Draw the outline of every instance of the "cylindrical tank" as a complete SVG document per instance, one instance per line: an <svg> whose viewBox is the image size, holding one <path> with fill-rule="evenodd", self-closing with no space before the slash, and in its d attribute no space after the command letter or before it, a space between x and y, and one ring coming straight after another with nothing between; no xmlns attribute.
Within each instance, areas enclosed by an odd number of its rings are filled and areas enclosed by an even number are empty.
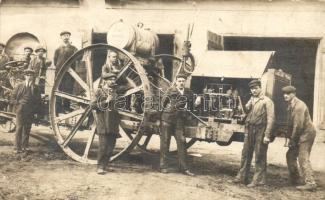
<svg viewBox="0 0 325 200"><path fill-rule="evenodd" d="M122 48L140 56L146 56L144 57L150 56L148 57L155 55L156 50L159 44L158 36L150 30L126 24L121 21L113 23L110 27L107 33L107 43L116 47Z"/></svg>

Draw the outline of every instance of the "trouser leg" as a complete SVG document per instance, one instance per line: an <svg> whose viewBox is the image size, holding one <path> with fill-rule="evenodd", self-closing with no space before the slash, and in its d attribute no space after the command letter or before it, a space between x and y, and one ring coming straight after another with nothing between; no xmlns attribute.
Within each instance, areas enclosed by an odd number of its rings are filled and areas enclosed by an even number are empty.
<svg viewBox="0 0 325 200"><path fill-rule="evenodd" d="M187 156L186 141L184 134L184 126L182 125L178 125L176 129L175 136L176 141L177 145L178 161L179 165L179 169L183 171L188 170L187 160Z"/></svg>
<svg viewBox="0 0 325 200"><path fill-rule="evenodd" d="M167 155L169 148L170 138L171 124L170 124L166 122L162 121L161 127L160 140L160 168L162 169L166 169L167 167L166 158L167 160Z"/></svg>
<svg viewBox="0 0 325 200"><path fill-rule="evenodd" d="M252 159L254 150L254 142L255 144L253 132L248 131L250 132L245 136L244 143L242 151L241 160L241 164L240 169L236 177L244 182L247 182L248 180L248 175L250 170L251 164Z"/></svg>
<svg viewBox="0 0 325 200"><path fill-rule="evenodd" d="M22 138L23 126L23 122L21 114L17 113L16 122L16 126L15 143L15 149L20 150L22 149Z"/></svg>
<svg viewBox="0 0 325 200"><path fill-rule="evenodd" d="M298 183L300 178L299 173L297 162L297 160L299 149L297 148L289 148L286 154L286 157L289 174L289 179L292 184Z"/></svg>
<svg viewBox="0 0 325 200"><path fill-rule="evenodd" d="M267 153L268 145L263 143L264 132L264 128L257 130L256 136L255 149L255 171L252 182L258 184L265 184L266 180L267 160Z"/></svg>
<svg viewBox="0 0 325 200"><path fill-rule="evenodd" d="M311 150L314 140L310 141L308 141L304 142L299 145L299 153L298 158L299 164L301 168L302 174L304 178L305 183L308 184L314 184L316 183L314 177L313 172L310 161L309 159Z"/></svg>
<svg viewBox="0 0 325 200"><path fill-rule="evenodd" d="M107 165L113 153L116 143L116 138L117 138L115 134L109 134L107 138L107 149L106 153L107 157L105 166Z"/></svg>
<svg viewBox="0 0 325 200"><path fill-rule="evenodd" d="M106 160L105 162L106 157L107 147L107 135L103 134L99 134L98 137L99 135L99 145L98 149L97 160L98 168L105 169L106 165L105 166Z"/></svg>
<svg viewBox="0 0 325 200"><path fill-rule="evenodd" d="M29 144L29 139L32 123L29 121L25 122L25 123L23 127L22 136L22 148L28 148Z"/></svg>
<svg viewBox="0 0 325 200"><path fill-rule="evenodd" d="M98 152L97 159L98 168L105 169L109 161L115 147L116 143L116 135L114 134L99 134L99 148Z"/></svg>

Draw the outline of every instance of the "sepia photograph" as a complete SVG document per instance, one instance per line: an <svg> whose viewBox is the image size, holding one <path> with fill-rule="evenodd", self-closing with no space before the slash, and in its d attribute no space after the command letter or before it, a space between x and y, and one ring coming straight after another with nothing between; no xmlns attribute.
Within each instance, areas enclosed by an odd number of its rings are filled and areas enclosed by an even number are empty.
<svg viewBox="0 0 325 200"><path fill-rule="evenodd" d="M293 200L297 199L316 200L325 199L325 0L0 0L0 200L215 200L219 199L232 200Z"/></svg>

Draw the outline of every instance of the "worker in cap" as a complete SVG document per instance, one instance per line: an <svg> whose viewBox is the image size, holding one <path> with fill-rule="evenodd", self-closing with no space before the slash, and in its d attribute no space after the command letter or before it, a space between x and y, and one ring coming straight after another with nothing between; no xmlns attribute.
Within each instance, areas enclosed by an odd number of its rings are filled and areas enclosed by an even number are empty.
<svg viewBox="0 0 325 200"><path fill-rule="evenodd" d="M62 43L55 51L53 59L53 63L55 67L55 75L56 77L59 71L60 71L63 65L77 50L77 48L71 44L70 39L70 37L71 33L67 31L64 31L60 33L60 38L61 36ZM65 74L63 78L59 87L59 90L67 93L71 94L74 92L74 88L78 85L79 86L70 75L66 74ZM56 108L56 112L58 113L63 112L70 112L71 110L70 105L70 101L67 99L62 98L64 99L59 98L57 102ZM74 63L70 65L70 68L75 69L75 65Z"/></svg>
<svg viewBox="0 0 325 200"><path fill-rule="evenodd" d="M60 36L62 36L66 34L70 36L71 36L71 32L67 31L62 31L60 34Z"/></svg>
<svg viewBox="0 0 325 200"><path fill-rule="evenodd" d="M31 60L31 56L33 52L33 48L32 48L29 46L25 46L24 49L24 56L23 54L22 58L19 59L19 61L23 61L24 62L21 67L23 69L27 69L29 65Z"/></svg>
<svg viewBox="0 0 325 200"><path fill-rule="evenodd" d="M301 176L303 177L303 185L295 187L299 190L314 190L317 186L314 177L313 172L309 158L311 151L316 135L316 130L312 122L308 107L306 105L303 101L296 97L296 88L293 86L287 86L282 88L284 95L284 99L288 104L287 114L288 118L288 134L290 138L289 144L288 146L289 148L286 154L287 162L289 173L289 180L292 185L297 185L301 184L300 179ZM299 173L298 166L298 161L301 171L301 175Z"/></svg>
<svg viewBox="0 0 325 200"><path fill-rule="evenodd" d="M169 148L171 135L174 135L177 145L179 169L183 174L190 176L196 175L190 171L187 161L187 152L185 136L185 124L186 118L188 114L187 110L193 110L193 103L196 107L200 102L200 97L198 97L193 101L194 94L189 88L185 88L186 75L182 74L178 74L175 80L175 84L170 87L164 95L162 99L161 125L160 144L160 173L168 173L167 155Z"/></svg>
<svg viewBox="0 0 325 200"><path fill-rule="evenodd" d="M11 61L10 60L9 56L5 53L5 49L6 45L4 43L0 43L0 70L4 70L5 68L5 66L4 66L7 62ZM2 76L0 75L1 80L2 80Z"/></svg>
<svg viewBox="0 0 325 200"><path fill-rule="evenodd" d="M187 79L187 75L183 73L180 73L176 75L176 79L179 78Z"/></svg>
<svg viewBox="0 0 325 200"><path fill-rule="evenodd" d="M24 50L28 50L32 53L33 52L33 48L30 47L30 46L26 46L25 45Z"/></svg>
<svg viewBox="0 0 325 200"><path fill-rule="evenodd" d="M42 94L45 93L45 79L47 68L50 66L51 62L46 59L44 54L46 53L46 50L44 46L40 45L38 45L35 49L36 55L35 57L31 59L30 63L28 68L34 70L35 72L35 84L39 86L40 89Z"/></svg>
<svg viewBox="0 0 325 200"><path fill-rule="evenodd" d="M45 46L40 45L38 45L35 49L36 54L38 51L43 51L45 54L46 50L44 47Z"/></svg>
<svg viewBox="0 0 325 200"><path fill-rule="evenodd" d="M261 81L257 79L253 79L255 80L250 81L248 85L250 89L251 88L256 86L260 86L261 88Z"/></svg>
<svg viewBox="0 0 325 200"><path fill-rule="evenodd" d="M120 117L116 107L115 106L117 96L115 79L116 81L116 74L112 73L106 73L101 76L102 80L101 86L97 89L95 93L95 97L92 102L92 106L96 111L97 120L96 121L96 131L99 137L99 145L97 157L97 173L101 175L107 173L106 169L113 152L116 143L116 139L120 137L119 132Z"/></svg>
<svg viewBox="0 0 325 200"><path fill-rule="evenodd" d="M250 89L252 95L245 107L248 113L245 122L246 131L242 153L241 160L241 165L238 174L233 182L237 183L241 183L248 184L248 177L253 156L255 150L255 170L253 178L251 182L246 187L254 187L266 184L267 151L272 135L272 130L274 122L274 106L273 101L262 93L261 84L259 80L256 79L251 81L248 85Z"/></svg>
<svg viewBox="0 0 325 200"><path fill-rule="evenodd" d="M34 85L34 77L35 71L30 69L24 70L25 81L17 85L13 90L11 98L10 103L15 106L16 114L16 128L14 153L29 152L29 137L32 124L35 118L35 116L38 121L40 116L39 116L41 104L41 95L38 87Z"/></svg>
<svg viewBox="0 0 325 200"><path fill-rule="evenodd" d="M282 92L285 94L296 93L296 88L293 86L286 86L282 88Z"/></svg>
<svg viewBox="0 0 325 200"><path fill-rule="evenodd" d="M109 50L108 49L105 63L102 67L102 75L106 73L113 73L117 74L120 70L122 68L122 64L120 59L119 58L118 52L114 50Z"/></svg>

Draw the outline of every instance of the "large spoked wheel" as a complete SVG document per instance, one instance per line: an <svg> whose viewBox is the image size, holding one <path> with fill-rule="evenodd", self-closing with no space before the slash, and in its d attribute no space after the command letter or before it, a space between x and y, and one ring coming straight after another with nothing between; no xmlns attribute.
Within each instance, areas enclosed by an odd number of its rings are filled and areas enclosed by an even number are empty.
<svg viewBox="0 0 325 200"><path fill-rule="evenodd" d="M116 147L110 160L115 160L126 153L130 152L138 143L144 133L143 126L147 117L144 100L149 96L150 83L147 77L145 71L135 57L126 51L106 44L97 44L84 48L77 52L67 60L58 73L52 91L50 101L50 122L58 143L65 153L73 159L83 163L97 164L96 158L98 149L98 138L96 132L96 111L92 109L91 102L94 97L95 92L99 85L102 66L106 61L107 52L111 50L117 52L121 64L117 77L116 82L119 88L124 88L118 97L125 106L119 106L119 113L121 118L120 129L120 134L122 137L117 140Z"/></svg>
<svg viewBox="0 0 325 200"><path fill-rule="evenodd" d="M182 63L182 59L178 57L172 55L166 54L155 55L155 67L162 70L161 74L154 77L155 82L151 81L151 90L160 90L160 98L164 94L171 85L177 74L181 72ZM145 132L147 133L142 137L137 146L139 149L147 153L154 154L158 154L160 149L157 149L157 143L159 145L159 133L155 134L154 130L149 132ZM186 138L186 148L190 148L197 140L193 138ZM170 150L169 152L173 154L178 152L177 151L176 143L172 141L170 146ZM187 71L193 71L192 67L189 62L186 62L185 67ZM153 94L158 92L152 91Z"/></svg>

